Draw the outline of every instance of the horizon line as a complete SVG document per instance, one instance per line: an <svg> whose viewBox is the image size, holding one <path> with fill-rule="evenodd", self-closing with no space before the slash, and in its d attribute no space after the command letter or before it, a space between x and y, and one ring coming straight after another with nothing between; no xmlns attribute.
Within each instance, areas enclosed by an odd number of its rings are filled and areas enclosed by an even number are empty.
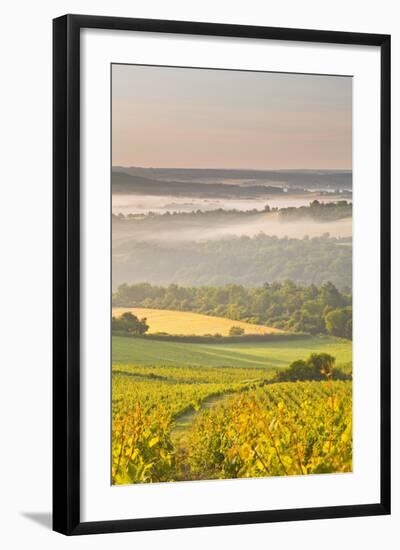
<svg viewBox="0 0 400 550"><path fill-rule="evenodd" d="M352 172L352 168L250 168L214 167L184 167L174 166L170 167L162 166L142 166L134 165L112 164L112 168L116 167L125 168L147 169L166 170L221 170L242 171L265 172L276 172L315 171L321 171Z"/></svg>

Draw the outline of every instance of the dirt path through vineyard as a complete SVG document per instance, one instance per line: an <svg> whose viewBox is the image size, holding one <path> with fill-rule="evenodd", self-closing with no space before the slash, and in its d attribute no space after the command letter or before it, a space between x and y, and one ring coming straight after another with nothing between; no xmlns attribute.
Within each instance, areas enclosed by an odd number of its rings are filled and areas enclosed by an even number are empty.
<svg viewBox="0 0 400 550"><path fill-rule="evenodd" d="M225 402L238 392L231 392L212 396L202 401L198 410L191 409L176 418L174 427L171 432L171 438L177 453L179 469L178 479L182 481L185 480L193 480L190 465L188 459L188 446L187 437L193 422L199 414L206 410L210 410Z"/></svg>
<svg viewBox="0 0 400 550"><path fill-rule="evenodd" d="M177 417L174 428L171 432L172 441L177 449L186 447L185 437L196 417L204 411L214 408L226 401L236 392L232 392L213 396L212 396L201 402L199 410L190 410Z"/></svg>
<svg viewBox="0 0 400 550"><path fill-rule="evenodd" d="M198 415L207 410L215 408L219 405L229 400L233 395L249 391L250 389L254 389L258 386L271 382L265 379L259 379L250 381L249 384L237 390L211 396L203 400L197 410L191 409L180 415L175 420L175 425L171 432L172 441L176 449L184 450L186 446L186 436L192 424Z"/></svg>
<svg viewBox="0 0 400 550"><path fill-rule="evenodd" d="M253 380L247 385L237 390L211 396L202 401L197 410L191 409L180 415L175 420L175 425L171 432L171 438L177 454L180 472L179 476L179 480L193 480L193 478L188 460L188 443L187 438L189 434L191 427L197 416L205 411L214 409L220 405L225 403L235 395L246 392L270 382L265 379Z"/></svg>

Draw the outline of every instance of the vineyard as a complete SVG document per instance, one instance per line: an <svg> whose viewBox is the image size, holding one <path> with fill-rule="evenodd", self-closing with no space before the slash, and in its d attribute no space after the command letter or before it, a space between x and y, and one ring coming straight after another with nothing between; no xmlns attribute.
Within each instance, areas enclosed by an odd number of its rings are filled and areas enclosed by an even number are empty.
<svg viewBox="0 0 400 550"><path fill-rule="evenodd" d="M213 479L310 474L352 471L351 382L332 382L296 382L272 384L237 396L226 402L214 412L205 412L195 420L188 441L189 446L187 459L190 466L190 476L195 479Z"/></svg>
<svg viewBox="0 0 400 550"><path fill-rule="evenodd" d="M138 367L117 365L113 367L112 398L113 402L112 467L112 475L113 483L126 483L168 481L175 479L176 454L171 437L171 431L178 416L189 410L198 410L203 400L212 396L225 394L247 388L263 381L268 373L262 369L213 368L169 367Z"/></svg>
<svg viewBox="0 0 400 550"><path fill-rule="evenodd" d="M118 484L205 479L291 475L351 471L352 449L351 415L352 405L351 381L301 382L272 383L272 372L264 368L254 368L163 366L136 366L119 364L113 366L112 483ZM184 414L191 414L191 419L183 433L176 430ZM205 407L213 398L215 406Z"/></svg>

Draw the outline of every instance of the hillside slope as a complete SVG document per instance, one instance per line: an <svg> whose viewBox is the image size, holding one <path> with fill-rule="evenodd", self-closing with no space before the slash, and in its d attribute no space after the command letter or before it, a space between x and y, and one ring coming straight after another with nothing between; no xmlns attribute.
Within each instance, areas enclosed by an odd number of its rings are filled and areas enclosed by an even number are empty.
<svg viewBox="0 0 400 550"><path fill-rule="evenodd" d="M116 307L112 309L112 315L118 317L124 312L129 311L141 318L145 317L149 326L149 333L164 332L169 334L182 335L200 335L220 333L223 336L227 336L232 326L237 326L242 328L246 334L263 334L282 333L283 331L275 328L262 325L258 325L240 321L232 320L225 318L200 314L196 313L181 311L143 308Z"/></svg>

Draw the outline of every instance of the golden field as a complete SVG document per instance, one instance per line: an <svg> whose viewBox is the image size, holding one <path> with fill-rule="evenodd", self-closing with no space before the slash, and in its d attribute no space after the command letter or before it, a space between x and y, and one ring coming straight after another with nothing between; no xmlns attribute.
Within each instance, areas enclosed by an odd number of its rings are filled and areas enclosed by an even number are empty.
<svg viewBox="0 0 400 550"><path fill-rule="evenodd" d="M149 329L148 333L164 332L169 334L180 335L196 335L200 336L208 334L213 334L217 333L227 337L232 326L242 327L245 334L263 334L282 333L283 331L268 326L260 325L219 317L206 315L190 312L144 308L114 307L111 314L115 317L119 317L125 312L130 311L139 318L146 318Z"/></svg>

